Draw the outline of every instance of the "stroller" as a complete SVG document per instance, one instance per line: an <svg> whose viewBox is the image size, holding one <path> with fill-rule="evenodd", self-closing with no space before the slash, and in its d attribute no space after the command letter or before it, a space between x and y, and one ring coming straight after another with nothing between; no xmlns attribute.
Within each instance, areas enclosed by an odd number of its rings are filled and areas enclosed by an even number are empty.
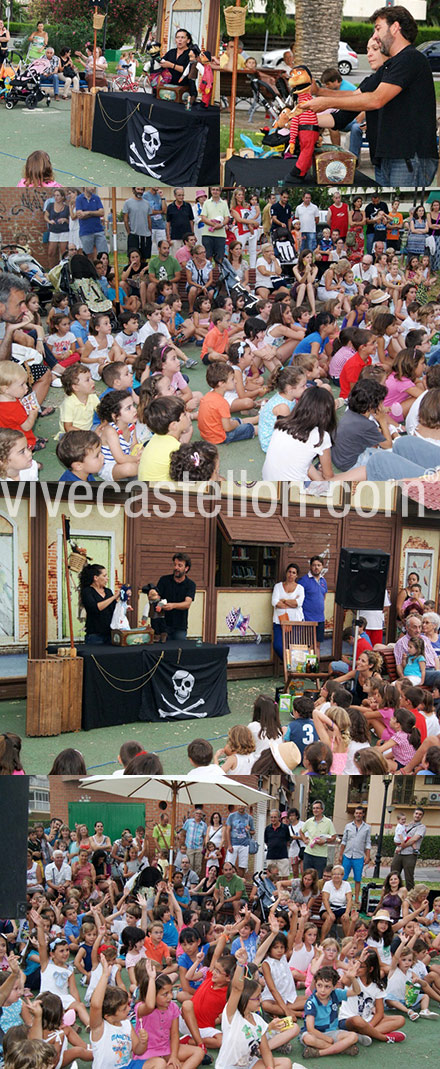
<svg viewBox="0 0 440 1069"><path fill-rule="evenodd" d="M263 922L266 920L271 908L275 903L276 899L276 895L267 887L266 878L263 871L255 872L253 876L253 882L256 886L257 890L257 903Z"/></svg>
<svg viewBox="0 0 440 1069"><path fill-rule="evenodd" d="M69 304L79 301L86 304L92 315L104 312L108 314L111 323L112 329L117 326L117 318L111 301L105 297L98 281L92 278L73 279L70 268L70 260L64 260L59 271L59 264L51 273L51 278L54 282L56 289L66 294L69 299ZM57 279L56 283L54 272L57 272Z"/></svg>
<svg viewBox="0 0 440 1069"><path fill-rule="evenodd" d="M245 288L237 278L231 265L227 259L223 259L222 263L219 266L219 275L214 292L214 299L219 295L222 285L224 285L228 296L244 296L245 300L245 309L248 315L252 315L254 312L259 300L257 296Z"/></svg>
<svg viewBox="0 0 440 1069"><path fill-rule="evenodd" d="M38 261L25 246L14 244L6 244L2 246L0 259L2 270L25 278L29 283L31 288L38 296L42 305L47 304L51 301L53 294L53 288L47 275Z"/></svg>
<svg viewBox="0 0 440 1069"><path fill-rule="evenodd" d="M50 106L50 96L42 91L40 84L40 79L41 75L47 73L50 68L50 62L44 57L33 61L22 69L20 64L14 77L9 87L9 90L5 99L5 105L6 109L11 110L20 102L24 102L29 109L35 109L40 101L46 100L46 105Z"/></svg>

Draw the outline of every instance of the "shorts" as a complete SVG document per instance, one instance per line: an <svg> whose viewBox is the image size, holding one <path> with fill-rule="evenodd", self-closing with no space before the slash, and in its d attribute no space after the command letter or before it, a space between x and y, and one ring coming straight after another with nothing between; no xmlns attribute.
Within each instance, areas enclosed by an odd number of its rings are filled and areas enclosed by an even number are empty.
<svg viewBox="0 0 440 1069"><path fill-rule="evenodd" d="M116 462L113 460L111 461L106 461L103 466L99 473L99 477L105 482L114 482L112 472Z"/></svg>
<svg viewBox="0 0 440 1069"><path fill-rule="evenodd" d="M69 243L69 231L65 231L67 232L55 233L49 232L48 243L56 243L60 242Z"/></svg>
<svg viewBox="0 0 440 1069"><path fill-rule="evenodd" d="M338 919L343 916L343 915L346 911L346 907L342 906L334 906L333 907L331 903L329 903L329 907L336 919ZM321 917L325 914L321 913Z"/></svg>
<svg viewBox="0 0 440 1069"><path fill-rule="evenodd" d="M267 861L273 861L277 865L280 877L282 878L286 878L290 876L291 869L289 857L281 859L268 858Z"/></svg>
<svg viewBox="0 0 440 1069"><path fill-rule="evenodd" d="M353 872L355 882L361 882L364 864L364 858L354 859L349 859L344 855L342 859L344 870L344 879L347 880L352 870Z"/></svg>
<svg viewBox="0 0 440 1069"><path fill-rule="evenodd" d="M247 870L249 854L249 846L239 845L233 845L231 849L227 851L225 861L235 865L236 864L241 868Z"/></svg>
<svg viewBox="0 0 440 1069"><path fill-rule="evenodd" d="M238 393L235 391L226 391L224 396L226 401L230 406L238 397Z"/></svg>
<svg viewBox="0 0 440 1069"><path fill-rule="evenodd" d="M336 1042L343 1038L344 1038L344 1031L347 1031L342 1028L340 1028L331 1031L331 1034L333 1042ZM298 1037L301 1043L304 1044L305 1040L306 1030L304 1030ZM324 1032L321 1034L328 1036L330 1032Z"/></svg>
<svg viewBox="0 0 440 1069"><path fill-rule="evenodd" d="M389 1005L390 1000L397 1001L401 1003L406 1006L405 997L403 1000L401 996L390 991L386 996L384 994L384 1006ZM416 1001L410 1006L410 1010L417 1010L421 1003L422 995L420 995Z"/></svg>
<svg viewBox="0 0 440 1069"><path fill-rule="evenodd" d="M207 1038L212 1038L222 1033L220 1027L205 1027L199 1029L202 1039ZM190 1036L191 1034L185 1022L180 1015L179 1022L179 1029L180 1035L185 1036Z"/></svg>
<svg viewBox="0 0 440 1069"><path fill-rule="evenodd" d="M95 247L97 252L108 252L108 245L107 240L103 231L92 234L84 234L80 236L81 247L86 255L91 255Z"/></svg>

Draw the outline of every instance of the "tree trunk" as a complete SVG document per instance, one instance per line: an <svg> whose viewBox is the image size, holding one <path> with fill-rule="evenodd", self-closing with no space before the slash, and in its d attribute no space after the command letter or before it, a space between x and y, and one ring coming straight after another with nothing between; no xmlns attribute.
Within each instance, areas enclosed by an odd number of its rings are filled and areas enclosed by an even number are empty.
<svg viewBox="0 0 440 1069"><path fill-rule="evenodd" d="M310 68L314 77L320 78L324 69L333 66L337 66L338 49L342 18L343 0L296 0L295 9L295 23L296 31L294 52L296 65L305 64Z"/></svg>

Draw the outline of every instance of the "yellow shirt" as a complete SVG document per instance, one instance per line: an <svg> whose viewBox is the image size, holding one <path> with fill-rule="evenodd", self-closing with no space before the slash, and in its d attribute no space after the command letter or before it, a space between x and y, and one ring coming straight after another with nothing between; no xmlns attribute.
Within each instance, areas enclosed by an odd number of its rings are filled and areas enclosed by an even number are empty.
<svg viewBox="0 0 440 1069"><path fill-rule="evenodd" d="M65 433L64 423L72 423L75 430L91 430L93 421L93 415L100 399L96 394L89 395L85 403L81 401L73 394L65 397L60 407L60 429L63 434Z"/></svg>
<svg viewBox="0 0 440 1069"><path fill-rule="evenodd" d="M220 58L219 64L221 69L225 69L230 62L232 65L232 56L227 52L223 52ZM242 55L238 54L237 61L237 69L240 70L245 68L245 61Z"/></svg>
<svg viewBox="0 0 440 1069"><path fill-rule="evenodd" d="M138 478L142 481L147 481L151 483L166 481L172 481L169 474L170 458L172 453L180 448L180 443L176 438L169 434L163 435L154 434L143 450L139 466Z"/></svg>

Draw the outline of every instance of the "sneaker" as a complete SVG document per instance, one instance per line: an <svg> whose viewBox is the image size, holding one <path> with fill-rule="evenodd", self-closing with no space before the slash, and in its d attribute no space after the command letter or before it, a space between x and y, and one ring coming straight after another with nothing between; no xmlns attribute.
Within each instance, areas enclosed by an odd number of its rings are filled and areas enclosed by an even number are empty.
<svg viewBox="0 0 440 1069"><path fill-rule="evenodd" d="M439 1017L439 1014L428 1009L425 1009L420 1012L419 1016L422 1018L431 1019L435 1019Z"/></svg>
<svg viewBox="0 0 440 1069"><path fill-rule="evenodd" d="M80 985L85 987L88 985L88 981L87 977L83 975L80 979Z"/></svg>
<svg viewBox="0 0 440 1069"><path fill-rule="evenodd" d="M197 366L198 362L197 360L193 359L187 359L184 366L188 369L190 369Z"/></svg>
<svg viewBox="0 0 440 1069"><path fill-rule="evenodd" d="M201 1064L205 1066L207 1065L211 1065L213 1060L211 1056L206 1053L203 1058Z"/></svg>
<svg viewBox="0 0 440 1069"><path fill-rule="evenodd" d="M359 1049L357 1043L348 1048L344 1053L350 1056L357 1056L359 1053Z"/></svg>
<svg viewBox="0 0 440 1069"><path fill-rule="evenodd" d="M403 1042L406 1038L406 1034L401 1031L393 1031L387 1034L387 1042L396 1043Z"/></svg>
<svg viewBox="0 0 440 1069"><path fill-rule="evenodd" d="M372 1039L371 1037L367 1035L359 1034L358 1038L357 1043L364 1046L370 1046L372 1043Z"/></svg>
<svg viewBox="0 0 440 1069"><path fill-rule="evenodd" d="M306 1059L319 1056L319 1052L304 1042L302 1052L302 1059Z"/></svg>

